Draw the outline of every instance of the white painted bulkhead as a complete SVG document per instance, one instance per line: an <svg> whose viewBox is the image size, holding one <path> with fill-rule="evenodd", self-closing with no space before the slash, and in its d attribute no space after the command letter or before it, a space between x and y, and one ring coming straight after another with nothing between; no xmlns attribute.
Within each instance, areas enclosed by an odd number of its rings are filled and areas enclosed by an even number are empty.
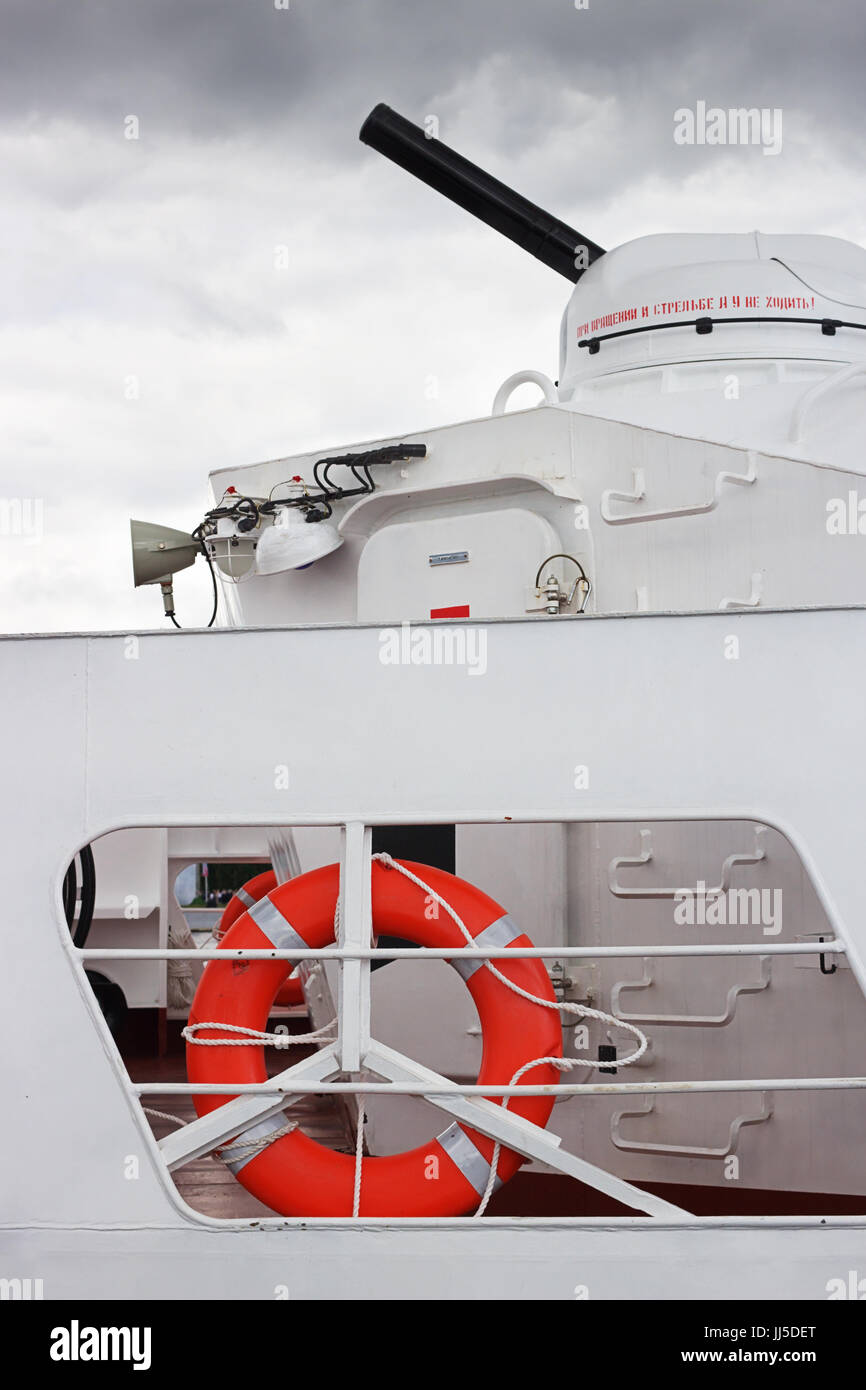
<svg viewBox="0 0 866 1390"><path fill-rule="evenodd" d="M851 952L842 979L863 984L862 875L852 850L864 817L850 741L861 732L862 611L755 613L491 623L495 657L485 684L452 667L383 668L377 627L143 636L138 664L122 660L123 636L31 640L27 675L18 668L14 639L0 644L13 702L41 716L10 751L10 771L24 791L8 844L18 866L9 886L11 915L32 925L16 947L16 971L3 975L3 1028L15 1031L17 1067L7 1089L8 1123L27 1140L12 1152L13 1180L2 1197L3 1247L34 1277L47 1265L53 1282L47 1296L106 1292L109 1277L129 1296L177 1296L197 1268L220 1250L226 1267L203 1275L202 1289L226 1289L232 1276L245 1296L256 1297L281 1260L303 1258L302 1288L307 1295L335 1297L359 1284L333 1272L350 1251L369 1261L383 1224L366 1222L351 1236L345 1221L212 1223L180 1205L143 1117L124 1094L122 1063L88 992L59 911L59 886L73 833L82 843L119 824L253 825L352 819L366 803L368 775L355 728L340 719L342 695L332 675L350 661L356 698L372 708L392 689L390 731L377 747L378 805L364 814L381 823L409 819L580 821L587 829L616 818L655 827L653 873L667 883L666 840L655 828L689 816L699 803L720 820L777 826L793 841L833 928ZM388 1253L360 1292L407 1289L421 1296L504 1294L514 1276L502 1240L518 1237L525 1295L571 1297L574 1285L589 1282L593 1297L658 1295L658 1266L668 1269L669 1297L823 1297L826 1282L862 1258L863 1220L849 1217L811 1223L791 1218L658 1222L645 1218L490 1224L490 1244L469 1219L419 1230L417 1223L386 1222ZM542 720L535 733L534 757L502 765L501 740L541 687L589 667L606 676L585 686L582 721L567 733ZM256 709L261 744L242 786L230 783L209 751L248 699L248 672L268 669ZM332 757L324 763L302 729L285 721L285 688L307 708L317 708L333 729ZM639 674L651 739L608 698L607 686L631 667ZM839 675L830 719L820 725L809 717L822 664L833 660ZM579 1107L584 1129L603 1136L605 1099L586 1098L555 1107L553 1127ZM721 690L715 661L729 632L752 653ZM198 768L190 780L184 758L159 756L168 726L163 699L165 673L171 677L173 735ZM80 1155L61 1183L52 1181L58 1131ZM621 825L622 836L594 850L602 864L616 850L635 857L633 834ZM294 770L289 788L277 792L272 775L274 746ZM761 1060L743 1057L741 1075L768 1076L782 1043ZM707 757L703 734L709 717L728 753L725 761ZM594 768L590 789L576 789L572 773L579 757ZM692 1075L720 1074L720 1056L691 1062ZM808 1075L830 1074L821 1036ZM48 1047L39 1021L49 1014L63 1048ZM682 1001L691 1008L718 1006L709 979L707 995ZM808 643L814 665L804 674L794 635ZM132 1248L138 1254L127 1278L118 1264ZM52 796L47 804L39 789L51 767ZM139 1158L136 1181L125 1177L129 1155ZM754 846L738 833L731 847L749 854ZM841 1075L856 1075L856 1057L848 1056ZM167 1259L182 1239L186 1262ZM400 774L409 760L415 772L411 787ZM756 681L768 697L754 705ZM46 896L45 864L55 865ZM840 816L852 838L837 835Z"/></svg>

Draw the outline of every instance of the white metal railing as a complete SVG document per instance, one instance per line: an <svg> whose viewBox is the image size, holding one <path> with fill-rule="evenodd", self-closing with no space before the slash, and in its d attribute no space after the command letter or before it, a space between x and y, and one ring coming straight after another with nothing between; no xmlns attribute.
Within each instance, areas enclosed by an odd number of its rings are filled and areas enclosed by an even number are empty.
<svg viewBox="0 0 866 1390"><path fill-rule="evenodd" d="M723 1079L719 1080L687 1080L668 1082L616 1083L557 1083L545 1085L528 1084L519 1086L451 1083L443 1079L433 1083L405 1082L331 1082L325 1087L315 1081L292 1080L283 1081L278 1077L259 1083L130 1083L134 1094L229 1094L315 1094L326 1090L330 1093L423 1096L456 1094L487 1097L555 1095L620 1095L709 1093L766 1090L793 1091L857 1090L866 1088L866 1076L844 1077ZM613 1067L617 1063L600 1061L599 1067Z"/></svg>
<svg viewBox="0 0 866 1390"><path fill-rule="evenodd" d="M749 955L773 955L847 954L847 946L836 938L825 942L688 944L684 945L587 947L552 946L546 947L502 947L456 948L444 947L378 948L357 946L298 949L239 948L233 949L109 948L74 948L74 954L83 959L151 960L166 959L217 960L238 959L267 960L308 960L363 961L430 958L435 959L576 959L732 956Z"/></svg>
<svg viewBox="0 0 866 1390"><path fill-rule="evenodd" d="M340 972L336 1039L273 1078L254 1083L125 1082L130 1096L225 1095L233 1099L161 1140L158 1147L170 1171L208 1153L254 1124L291 1106L300 1097L309 1094L419 1096L494 1140L576 1178L636 1210L657 1217L694 1220L689 1213L560 1148L560 1138L495 1103L511 1096L553 1095L557 1098L600 1095L651 1096L658 1094L802 1090L866 1089L866 1077L774 1078L659 1082L599 1082L514 1085L460 1084L426 1068L370 1037L370 966L378 960L596 960L606 958L845 955L846 945L839 940L781 943L735 943L641 946L447 947L373 947L368 944L371 934L371 829L356 821L343 823L337 945L304 949L204 949L67 947L82 967L90 960L308 960L337 962ZM335 1078L364 1071L380 1079L346 1081Z"/></svg>

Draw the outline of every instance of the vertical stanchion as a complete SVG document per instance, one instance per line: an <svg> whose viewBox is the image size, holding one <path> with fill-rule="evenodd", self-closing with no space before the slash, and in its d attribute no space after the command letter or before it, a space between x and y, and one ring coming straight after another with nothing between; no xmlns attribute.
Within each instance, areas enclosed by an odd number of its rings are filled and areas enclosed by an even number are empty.
<svg viewBox="0 0 866 1390"><path fill-rule="evenodd" d="M371 830L359 822L350 822L343 827L340 882L340 914L338 942L341 947L369 946L371 939ZM343 1073L358 1073L370 1043L370 960L343 960L340 964L340 979L338 1013L338 1055Z"/></svg>

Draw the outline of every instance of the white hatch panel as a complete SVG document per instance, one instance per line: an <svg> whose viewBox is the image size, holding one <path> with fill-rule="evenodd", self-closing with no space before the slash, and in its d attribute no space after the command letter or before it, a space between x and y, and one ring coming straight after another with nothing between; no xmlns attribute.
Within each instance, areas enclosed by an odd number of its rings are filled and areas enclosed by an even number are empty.
<svg viewBox="0 0 866 1390"><path fill-rule="evenodd" d="M481 513L460 513L387 525L369 538L360 557L358 577L358 621L429 620L432 616L475 619L523 615L539 564L562 547L556 531L544 518L525 508L509 508Z"/></svg>

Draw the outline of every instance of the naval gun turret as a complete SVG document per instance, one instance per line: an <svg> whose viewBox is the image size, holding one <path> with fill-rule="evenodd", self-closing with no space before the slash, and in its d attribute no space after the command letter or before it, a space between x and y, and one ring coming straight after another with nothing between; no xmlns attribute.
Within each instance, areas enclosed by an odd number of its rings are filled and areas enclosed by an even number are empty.
<svg viewBox="0 0 866 1390"><path fill-rule="evenodd" d="M866 373L866 250L838 237L810 234L768 234L758 231L652 234L606 250L526 199L382 103L374 108L361 128L360 139L524 249L575 284L562 319L557 382L534 370L514 374L497 393L493 414L500 414L513 387L531 381L543 388L546 403L677 434L723 442L735 439L859 467L862 378Z"/></svg>

